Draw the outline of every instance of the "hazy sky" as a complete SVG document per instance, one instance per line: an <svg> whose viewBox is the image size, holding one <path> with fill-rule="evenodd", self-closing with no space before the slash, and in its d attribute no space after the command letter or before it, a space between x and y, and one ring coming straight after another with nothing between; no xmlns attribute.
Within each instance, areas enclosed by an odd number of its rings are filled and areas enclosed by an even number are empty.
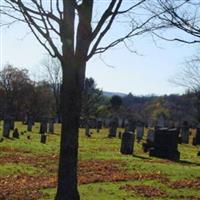
<svg viewBox="0 0 200 200"><path fill-rule="evenodd" d="M142 36L133 39L133 49L139 53L137 54L129 52L125 47L119 46L103 55L101 57L97 56L93 57L88 63L87 68L87 76L95 79L98 87L106 91L110 91L127 93L131 92L136 95L157 94L183 93L184 89L173 85L167 80L172 78L179 70L185 58L189 57L195 53L196 47L191 45L187 45L178 43L171 43L163 41L157 39L156 41L157 47L150 36L146 37ZM0 56L1 70L6 63L12 64L16 67L29 69L30 73L34 78L40 78L44 75L42 72L43 70L40 63L46 53L34 37L22 25L15 25L9 28L1 28L0 34L0 47L1 54Z"/></svg>

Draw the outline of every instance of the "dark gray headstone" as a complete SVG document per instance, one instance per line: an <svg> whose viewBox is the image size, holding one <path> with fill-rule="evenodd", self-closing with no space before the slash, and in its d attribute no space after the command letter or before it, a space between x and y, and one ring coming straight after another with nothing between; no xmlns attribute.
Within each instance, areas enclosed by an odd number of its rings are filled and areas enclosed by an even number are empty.
<svg viewBox="0 0 200 200"><path fill-rule="evenodd" d="M49 133L54 133L54 119L50 119L49 121L48 132Z"/></svg>
<svg viewBox="0 0 200 200"><path fill-rule="evenodd" d="M129 154L129 155L133 154L133 150L134 146L135 135L134 133L130 131L127 131L123 133L121 143L121 147L120 152L123 154Z"/></svg>
<svg viewBox="0 0 200 200"><path fill-rule="evenodd" d="M39 133L42 134L48 133L47 132L47 121L45 120L41 122L40 125L40 129Z"/></svg>
<svg viewBox="0 0 200 200"><path fill-rule="evenodd" d="M180 158L180 153L178 150L178 137L179 133L177 129L173 129L161 128L163 129L159 129L155 130L155 134L154 147L150 149L150 156L156 156L154 157L164 158L172 160L179 160Z"/></svg>
<svg viewBox="0 0 200 200"><path fill-rule="evenodd" d="M10 129L13 130L15 129L15 123L14 118L11 118L10 121Z"/></svg>
<svg viewBox="0 0 200 200"><path fill-rule="evenodd" d="M47 135L43 134L41 134L41 137L40 142L44 144L46 144Z"/></svg>
<svg viewBox="0 0 200 200"><path fill-rule="evenodd" d="M180 133L181 137L181 142L185 144L188 144L189 142L189 127L187 122L185 120L183 123L183 127L182 125Z"/></svg>
<svg viewBox="0 0 200 200"><path fill-rule="evenodd" d="M30 115L27 119L27 130L28 132L32 132L32 127L34 123L33 117L31 116Z"/></svg>
<svg viewBox="0 0 200 200"><path fill-rule="evenodd" d="M118 126L117 121L116 119L113 119L110 124L109 133L108 137L110 138L115 137L116 137L117 131L117 124Z"/></svg>
<svg viewBox="0 0 200 200"><path fill-rule="evenodd" d="M10 119L4 119L3 130L3 136L9 138L11 124Z"/></svg>
<svg viewBox="0 0 200 200"><path fill-rule="evenodd" d="M137 140L139 141L143 139L144 133L144 126L138 126L136 127L137 133Z"/></svg>
<svg viewBox="0 0 200 200"><path fill-rule="evenodd" d="M200 145L200 127L199 127L197 128L196 129L196 135L193 139L193 145Z"/></svg>
<svg viewBox="0 0 200 200"><path fill-rule="evenodd" d="M125 130L129 132L129 131L134 133L136 128L136 122L133 120L129 120L127 125L125 129Z"/></svg>

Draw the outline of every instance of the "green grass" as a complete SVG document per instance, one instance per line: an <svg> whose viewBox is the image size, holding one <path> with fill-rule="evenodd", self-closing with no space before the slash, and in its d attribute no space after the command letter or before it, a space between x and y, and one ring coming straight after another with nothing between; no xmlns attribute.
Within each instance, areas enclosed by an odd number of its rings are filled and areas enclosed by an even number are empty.
<svg viewBox="0 0 200 200"><path fill-rule="evenodd" d="M1 176L14 175L25 174L32 175L37 174L41 171L37 168L26 164L19 163L21 164L17 163L8 163L6 164L1 164L0 167L0 174Z"/></svg>
<svg viewBox="0 0 200 200"><path fill-rule="evenodd" d="M93 133L92 138L86 138L84 134L84 130L80 128L79 147L79 159L81 162L93 160L108 161L113 160L118 161L124 165L119 164L119 168L126 173L160 173L165 175L169 180L169 182L185 179L194 179L200 176L200 157L195 156L200 149L189 144L190 145L179 145L179 150L181 153L181 162L174 162L157 158L149 157L148 153L143 153L141 144L135 143L134 150L134 155L121 155L119 151L121 142L119 138L111 139L107 139L108 129L103 129L97 134L95 130L91 130ZM56 134L49 134L47 140L47 144L40 144L39 123L35 125L32 133L26 132L26 126L18 122L16 125L21 132L25 132L24 135L20 135L20 139L11 140L6 138L0 145L0 179L1 177L24 174L38 176L56 176L57 172L57 160L51 158L59 156L60 130L60 125L56 125L55 129ZM149 199L165 199L162 197L152 197L154 198L145 197L135 191L120 190L120 187L126 184L135 185L147 185L161 189L169 195L166 199L187 199L188 196L194 196L200 198L200 190L192 188L174 189L171 188L168 183L164 183L159 180L154 180L140 179L142 180L111 182L101 182L85 184L81 184L79 187L80 194L82 200L106 200L110 199L117 200L130 200L134 198L138 200ZM41 189L44 195L38 200L52 200L55 195L56 189L48 188L46 189ZM26 160L30 160L44 157L44 159L36 162L25 163L23 162L11 162L17 157L21 157ZM9 158L11 161L1 163L4 158ZM31 136L31 140L26 139L29 134Z"/></svg>

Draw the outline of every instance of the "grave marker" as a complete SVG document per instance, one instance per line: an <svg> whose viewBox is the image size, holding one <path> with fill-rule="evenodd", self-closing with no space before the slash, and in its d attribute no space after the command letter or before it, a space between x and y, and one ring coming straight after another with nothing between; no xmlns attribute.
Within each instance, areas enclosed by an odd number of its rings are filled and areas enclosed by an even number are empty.
<svg viewBox="0 0 200 200"><path fill-rule="evenodd" d="M46 120L42 120L40 124L40 129L39 133L42 134L48 133L47 132L47 121Z"/></svg>
<svg viewBox="0 0 200 200"><path fill-rule="evenodd" d="M34 123L32 115L31 117L30 115L27 119L27 130L28 132L32 132L32 127Z"/></svg>
<svg viewBox="0 0 200 200"><path fill-rule="evenodd" d="M125 131L122 136L121 145L121 147L120 152L123 154L125 154L129 155L133 154L134 145L135 135L133 132L129 131Z"/></svg>
<svg viewBox="0 0 200 200"><path fill-rule="evenodd" d="M48 132L50 133L54 133L54 118L51 118L49 121L49 126L48 129L49 127Z"/></svg>
<svg viewBox="0 0 200 200"><path fill-rule="evenodd" d="M137 132L137 136L136 134L137 138L138 142L139 142L143 139L144 133L144 125L141 123L139 123L136 127Z"/></svg>
<svg viewBox="0 0 200 200"><path fill-rule="evenodd" d="M9 138L10 130L11 123L9 118L5 119L4 118L3 131L3 137L5 137Z"/></svg>
<svg viewBox="0 0 200 200"><path fill-rule="evenodd" d="M189 142L189 128L188 123L189 122L185 121L183 123L183 127L182 125L180 133L181 137L181 142L185 144L188 144Z"/></svg>
<svg viewBox="0 0 200 200"><path fill-rule="evenodd" d="M153 148L150 149L150 156L156 156L154 157L164 158L172 160L179 160L180 158L180 153L177 148L178 148L178 135L179 133L177 129L172 129L163 128L155 130L155 137L154 144Z"/></svg>

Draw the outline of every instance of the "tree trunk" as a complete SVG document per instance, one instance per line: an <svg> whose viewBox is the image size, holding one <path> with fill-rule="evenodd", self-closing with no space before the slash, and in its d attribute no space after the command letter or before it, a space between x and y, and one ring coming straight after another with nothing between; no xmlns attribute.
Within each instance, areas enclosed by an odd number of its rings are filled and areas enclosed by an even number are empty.
<svg viewBox="0 0 200 200"><path fill-rule="evenodd" d="M59 163L58 182L58 186L55 200L79 200L80 198L77 187L77 172L78 150L78 141L79 121L81 109L81 93L84 85L85 71L85 65L82 65L81 68L76 66L77 65L73 63L67 65L63 66L63 81L61 90L61 104L62 126L61 132L60 155Z"/></svg>

